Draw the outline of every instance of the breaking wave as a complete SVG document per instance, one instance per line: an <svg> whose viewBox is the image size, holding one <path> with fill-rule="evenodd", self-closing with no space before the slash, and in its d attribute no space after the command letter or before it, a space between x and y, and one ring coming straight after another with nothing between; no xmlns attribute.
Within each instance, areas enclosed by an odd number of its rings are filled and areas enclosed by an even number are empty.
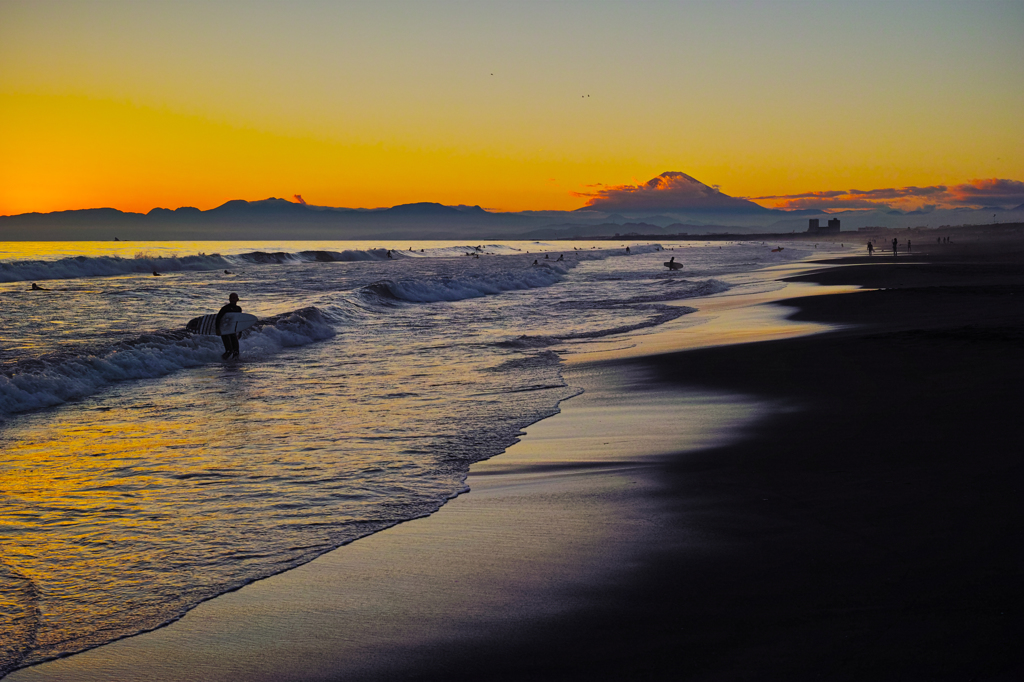
<svg viewBox="0 0 1024 682"><path fill-rule="evenodd" d="M124 340L86 352L56 353L6 366L0 376L0 416L57 405L91 395L116 382L163 376L182 369L220 360L223 347L219 337L192 335L182 330L161 330ZM304 345L333 336L335 331L319 308L309 307L264 319L240 335L245 339L240 357L256 359L274 354L284 348Z"/></svg>
<svg viewBox="0 0 1024 682"><path fill-rule="evenodd" d="M96 257L80 256L63 258L55 261L29 260L7 261L0 262L0 282L38 281L92 277L107 277L140 274L217 270L253 265L278 264L309 262L347 262L388 260L387 249L368 250L277 252L256 251L234 255L206 254L178 257L164 257L148 255L143 252L133 258L124 258L116 256L100 256Z"/></svg>
<svg viewBox="0 0 1024 682"><path fill-rule="evenodd" d="M459 277L440 277L428 279L382 280L363 287L363 293L371 298L418 303L462 300L497 294L508 291L521 290L548 286L562 280L568 270L552 267L538 267L483 275L467 275Z"/></svg>
<svg viewBox="0 0 1024 682"><path fill-rule="evenodd" d="M113 256L90 257L82 256L64 258L55 261L25 260L0 262L0 282L8 282L83 278L88 277L107 277L131 274L146 274L154 272L194 271L213 270L230 267L234 264L219 254L176 257L152 257L124 258Z"/></svg>
<svg viewBox="0 0 1024 682"><path fill-rule="evenodd" d="M382 248L376 249L332 251L328 250L307 250L296 252L279 251L275 252L259 251L228 255L216 254L201 254L186 256L160 256L141 252L133 258L114 256L75 256L52 261L36 260L0 261L0 282L39 281L93 277L109 277L136 274L165 273L187 271L219 270L243 266L317 262L360 262L419 257L455 257L473 253L508 254L519 252L516 248L499 245L482 246L457 246L431 249L423 251L401 251Z"/></svg>

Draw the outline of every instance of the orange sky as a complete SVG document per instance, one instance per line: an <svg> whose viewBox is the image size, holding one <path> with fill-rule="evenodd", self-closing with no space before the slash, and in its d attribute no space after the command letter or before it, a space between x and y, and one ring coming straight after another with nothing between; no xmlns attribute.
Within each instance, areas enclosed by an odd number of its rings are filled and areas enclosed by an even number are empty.
<svg viewBox="0 0 1024 682"><path fill-rule="evenodd" d="M373 208L416 201L476 204L496 210L577 209L588 185L642 183L665 171L682 171L733 196L773 196L856 188L953 185L977 178L1024 179L1024 142L1019 117L1024 108L1024 2L942 2L921 3L586 3L293 3L0 3L0 214L106 206L135 211L187 205L208 209L234 198L303 197L312 204Z"/></svg>

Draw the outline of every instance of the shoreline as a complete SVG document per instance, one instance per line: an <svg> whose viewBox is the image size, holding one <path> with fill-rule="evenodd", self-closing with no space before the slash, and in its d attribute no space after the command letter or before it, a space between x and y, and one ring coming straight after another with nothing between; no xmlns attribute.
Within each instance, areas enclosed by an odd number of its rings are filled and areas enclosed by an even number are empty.
<svg viewBox="0 0 1024 682"><path fill-rule="evenodd" d="M425 677L459 675L437 651L478 650L496 636L506 641L529 631L533 623L563 617L596 596L578 592L621 582L624 567L639 561L671 514L663 505L657 474L669 450L709 447L726 441L726 433L751 421L762 409L757 403L724 393L666 391L655 387L643 371L619 373L612 387L603 368L575 368L568 371L573 384L586 392L562 403L562 413L528 426L526 436L500 456L474 464L467 482L472 488L430 516L408 521L324 554L311 562L206 601L166 626L73 655L14 671L6 680L367 680L418 675L410 671L442 668ZM660 428L646 429L643 439L626 439L638 408L659 417ZM693 427L682 434L670 420L684 408L694 416ZM635 401L624 407L618 399L622 390L630 391Z"/></svg>
<svg viewBox="0 0 1024 682"><path fill-rule="evenodd" d="M588 391L562 404L562 413L526 428L527 436L499 457L473 465L467 483L473 489L435 513L354 542L300 567L206 602L165 628L15 672L8 679L412 679L790 679L824 675L832 679L987 679L1024 670L1017 645L1024 631L1018 585L1023 573L1020 498L1021 466L1010 455L1018 439L1012 425L1024 363L1020 357L1022 276L1004 251L1005 269L955 261L926 270L857 263L797 277L846 286L886 280L886 289L783 300L780 305L799 308L790 319L844 325L809 336L659 353L649 334L637 352L570 360L565 374ZM738 435L708 442L687 430L695 423L701 432Z"/></svg>

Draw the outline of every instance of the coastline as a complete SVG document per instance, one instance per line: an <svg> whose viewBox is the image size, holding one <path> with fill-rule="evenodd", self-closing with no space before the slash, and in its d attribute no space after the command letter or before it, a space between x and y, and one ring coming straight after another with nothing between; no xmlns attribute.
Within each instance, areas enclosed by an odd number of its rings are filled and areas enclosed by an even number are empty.
<svg viewBox="0 0 1024 682"><path fill-rule="evenodd" d="M798 308L792 320L841 325L811 336L666 352L648 337L640 350L569 362L565 378L587 392L562 404L562 413L528 428L526 438L497 458L472 466L471 490L436 513L355 542L298 568L204 603L169 627L12 673L10 680L473 679L921 679L994 679L1024 670L1017 644L1024 633L1018 585L1024 570L1015 423L1023 372L1020 262L1003 251L999 255L969 254L923 268L914 260L861 264L859 259L799 279L836 284L887 286L884 290L790 299L780 305ZM709 442L696 434L736 434Z"/></svg>

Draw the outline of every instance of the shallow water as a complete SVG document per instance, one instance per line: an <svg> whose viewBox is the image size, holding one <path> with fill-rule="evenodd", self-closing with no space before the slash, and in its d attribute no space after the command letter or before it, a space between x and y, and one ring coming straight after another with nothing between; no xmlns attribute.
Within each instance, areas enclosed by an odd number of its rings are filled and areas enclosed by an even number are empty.
<svg viewBox="0 0 1024 682"><path fill-rule="evenodd" d="M560 377L560 355L665 323L694 309L666 303L726 291L752 269L803 258L809 251L794 247L777 254L760 244L670 244L685 270L671 273L660 264L668 257L659 245L632 245L630 255L602 243L398 244L393 252L355 243L147 244L139 258L124 244L3 245L0 329L0 526L0 673L51 657L70 653L169 622L200 601L303 562L358 537L433 511L463 490L468 465L501 452L516 440L524 426L557 412L559 402L575 393ZM241 339L241 360L224 363L220 338L186 335L185 322L222 306L229 291L238 291L243 309L262 321ZM29 280L51 291L28 291Z"/></svg>

